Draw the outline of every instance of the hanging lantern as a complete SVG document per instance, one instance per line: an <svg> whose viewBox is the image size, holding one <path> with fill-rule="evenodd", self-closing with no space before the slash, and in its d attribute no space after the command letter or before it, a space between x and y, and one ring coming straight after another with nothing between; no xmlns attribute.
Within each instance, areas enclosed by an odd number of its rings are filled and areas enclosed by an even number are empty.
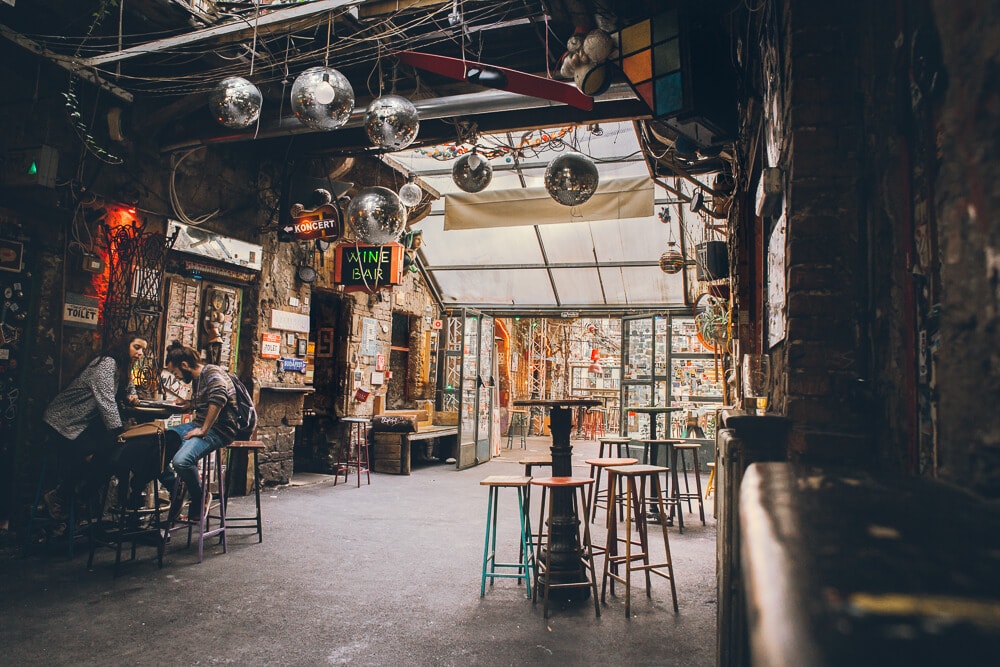
<svg viewBox="0 0 1000 667"><path fill-rule="evenodd" d="M599 358L599 350L597 349L592 349L591 354L591 360L596 362Z"/></svg>
<svg viewBox="0 0 1000 667"><path fill-rule="evenodd" d="M394 95L385 95L372 101L367 108L364 119L364 127L371 143L390 152L401 150L413 142L419 130L419 116L416 108L408 99Z"/></svg>
<svg viewBox="0 0 1000 667"><path fill-rule="evenodd" d="M291 108L300 122L315 129L328 130L342 126L349 118L355 104L354 91L346 77L335 69L319 66L305 70L295 80L291 89Z"/></svg>
<svg viewBox="0 0 1000 667"><path fill-rule="evenodd" d="M675 242L669 242L667 250L660 256L659 263L660 269L665 273L673 275L679 273L684 267L686 262L683 255L677 248Z"/></svg>
<svg viewBox="0 0 1000 667"><path fill-rule="evenodd" d="M348 208L347 219L359 240L372 245L380 245L397 241L403 232L406 221L406 210L396 193L387 188L375 186L363 189L351 201Z"/></svg>
<svg viewBox="0 0 1000 667"><path fill-rule="evenodd" d="M588 372L592 374L598 375L603 373L603 369L599 362L600 361L594 361L588 368Z"/></svg>
<svg viewBox="0 0 1000 667"><path fill-rule="evenodd" d="M452 171L453 180L459 188L468 193L476 193L486 188L492 180L492 167L488 160L482 157L474 151L460 157L453 166Z"/></svg>
<svg viewBox="0 0 1000 667"><path fill-rule="evenodd" d="M599 182L599 174L596 166L591 159L579 153L569 152L555 157L548 165L545 170L544 181L545 188L553 199L564 206L574 206L582 204L589 200L596 190Z"/></svg>
<svg viewBox="0 0 1000 667"><path fill-rule="evenodd" d="M228 77L220 82L209 94L209 107L216 121L227 128L240 129L248 127L258 120L262 104L262 95L259 89L252 83L246 79L239 77Z"/></svg>

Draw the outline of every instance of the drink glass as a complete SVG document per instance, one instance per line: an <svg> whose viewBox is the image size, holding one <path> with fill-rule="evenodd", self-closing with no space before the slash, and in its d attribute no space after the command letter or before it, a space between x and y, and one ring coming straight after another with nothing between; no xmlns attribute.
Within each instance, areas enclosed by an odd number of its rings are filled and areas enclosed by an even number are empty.
<svg viewBox="0 0 1000 667"><path fill-rule="evenodd" d="M743 358L743 378L745 405L749 407L753 407L759 416L765 414L767 408L770 383L770 360L768 354L746 354Z"/></svg>

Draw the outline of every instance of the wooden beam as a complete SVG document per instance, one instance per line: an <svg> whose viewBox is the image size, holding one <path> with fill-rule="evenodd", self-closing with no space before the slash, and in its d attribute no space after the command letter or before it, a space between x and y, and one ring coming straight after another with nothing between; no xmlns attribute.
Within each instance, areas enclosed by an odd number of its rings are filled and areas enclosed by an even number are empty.
<svg viewBox="0 0 1000 667"><path fill-rule="evenodd" d="M364 3L359 9L359 18L370 18L416 8L436 6L447 4L447 0L375 0L377 1Z"/></svg>
<svg viewBox="0 0 1000 667"><path fill-rule="evenodd" d="M130 103L133 101L133 94L104 79L89 69L82 62L48 50L32 40L12 30L6 26L0 24L0 35L27 50L48 60L58 66Z"/></svg>
<svg viewBox="0 0 1000 667"><path fill-rule="evenodd" d="M299 20L339 9L346 6L361 4L362 0L318 0L318 1L278 10L255 19L245 18L180 35L155 41L83 60L83 64L90 67L116 62L181 46L186 46L221 37L232 36L239 34L252 34L255 28L259 31L263 29L274 29Z"/></svg>

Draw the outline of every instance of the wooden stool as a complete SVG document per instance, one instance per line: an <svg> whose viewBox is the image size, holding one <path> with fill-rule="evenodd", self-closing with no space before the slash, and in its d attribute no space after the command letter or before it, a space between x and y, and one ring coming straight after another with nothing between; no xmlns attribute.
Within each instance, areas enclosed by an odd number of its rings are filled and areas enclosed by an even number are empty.
<svg viewBox="0 0 1000 667"><path fill-rule="evenodd" d="M490 476L479 483L489 487L489 496L486 521L486 534L484 547L481 583L481 597L485 596L486 579L489 577L491 588L496 578L510 578L523 579L526 586L526 596L531 598L531 580L533 576L534 554L532 547L531 530L527 512L526 495L531 477L521 476ZM520 539L519 558L517 563L500 563L496 561L497 517L499 512L498 493L500 488L513 488L517 489L518 511L520 519ZM516 573L498 573L497 568L516 569Z"/></svg>
<svg viewBox="0 0 1000 667"><path fill-rule="evenodd" d="M683 517L679 507L680 500L676 495L678 488L678 479L676 467L663 467L669 471L667 489L664 500L664 505L670 509L669 514L660 516L657 503L653 499L649 499L649 518L655 522L662 521L671 526L673 526L674 508L677 508L678 523L679 531L683 533ZM655 465L659 458L659 447L666 448L664 459L665 463L675 462L674 455L674 446L684 441L678 439L647 439L639 441L644 448L643 463L647 465Z"/></svg>
<svg viewBox="0 0 1000 667"><path fill-rule="evenodd" d="M370 485L370 470L368 452L368 427L371 421L367 418L355 417L345 417L340 420L349 425L346 437L346 441L338 451L338 459L335 470L334 487L338 483L339 475L343 470L345 484L349 478L350 471L353 467L357 473L357 487L360 488L360 481L362 470L366 475L368 484ZM347 452L346 460L342 459L345 448Z"/></svg>
<svg viewBox="0 0 1000 667"><path fill-rule="evenodd" d="M523 410L509 410L510 420L508 426L507 433L506 448L511 449L513 445L513 441L515 436L514 431L516 427L519 431L520 443L522 449L526 449L526 437L528 420L527 419L527 412Z"/></svg>
<svg viewBox="0 0 1000 667"><path fill-rule="evenodd" d="M232 471L231 460L234 450L247 451L248 460L252 456L253 472L253 484L255 499L255 516L227 516L227 526L230 530L235 529L255 529L258 537L258 543L262 543L262 518L260 496L260 488L262 483L260 473L258 453L266 448L264 443L256 439L256 430L249 440L231 442L227 447L227 468Z"/></svg>
<svg viewBox="0 0 1000 667"><path fill-rule="evenodd" d="M594 440L605 435L605 414L606 412L604 408L591 408L586 411L584 424L585 428L585 438L588 440Z"/></svg>
<svg viewBox="0 0 1000 667"><path fill-rule="evenodd" d="M196 518L180 519L179 515L186 485L179 476L175 478L166 527L161 544L161 551L165 549L172 533L187 528L188 532L187 547L191 544L193 530L198 529L198 564L203 561L205 539L218 536L223 548L223 553L227 553L225 501L225 486L222 447L207 454L199 460L200 478L202 489L202 510L200 516ZM213 498L218 511L217 515L212 513ZM217 527L211 528L213 518L219 522ZM213 481L216 487L214 495L212 489Z"/></svg>
<svg viewBox="0 0 1000 667"><path fill-rule="evenodd" d="M638 463L638 459L623 457L621 458L602 458L587 460L586 462L590 467L590 477L595 480L595 484L591 487L588 499L591 509L590 521L595 520L598 505L607 509L609 496L607 488L602 492L600 488L600 482L602 470L609 467L633 465ZM619 504L619 514L623 517L623 509Z"/></svg>
<svg viewBox="0 0 1000 667"><path fill-rule="evenodd" d="M600 608L597 598L596 575L588 520L580 521L583 526L582 541L578 531L576 539L581 548L580 564L584 567L584 575L589 570L589 578L579 582L553 583L549 580L551 549L547 548L547 541L540 540L536 543L535 568L535 587L532 598L533 603L537 602L538 589L543 587L543 616L548 619L548 607L549 593L551 589L573 588L591 588L594 597L595 613L600 617ZM531 480L531 485L542 486L542 492L539 525L544 525L546 514L546 501L548 489L563 488L570 489L572 494L574 516L589 516L589 506L587 502L587 488L595 481L589 478L567 477L548 477ZM549 501L548 506L548 523L551 529L554 502ZM579 503L576 495L573 490L579 490Z"/></svg>
<svg viewBox="0 0 1000 667"><path fill-rule="evenodd" d="M609 506L605 565L603 570L601 601L605 604L608 579L612 581L612 595L614 595L614 581L625 584L625 616L630 617L630 595L631 573L635 571L644 571L647 597L651 597L650 574L655 574L670 581L674 612L678 612L678 606L667 530L665 522L660 522L665 553L664 562L650 563L650 545L644 508L646 503L655 499L661 516L666 515L659 475L669 471L666 467L647 465L608 467L608 486L611 499L608 504L616 502L623 493L626 507L625 536L619 538L617 517ZM639 540L635 541L631 534L631 523L634 517ZM624 544L625 550L624 556L618 554L618 544ZM619 574L619 568L624 565L624 575ZM650 494L646 495L647 480ZM635 546L639 547L639 551L632 551Z"/></svg>
<svg viewBox="0 0 1000 667"><path fill-rule="evenodd" d="M674 490L671 499L676 501L679 519L679 531L683 532L683 520L681 516L681 502L686 501L690 512L692 511L691 501L696 500L699 507L699 513L702 524L706 525L700 477L699 454L700 445L696 443L677 443L673 445L672 452L671 466L673 470ZM691 492L688 481L686 455L687 452L692 452L693 465L696 482L696 492ZM683 472L685 487L683 492L679 489L678 478L678 458Z"/></svg>
<svg viewBox="0 0 1000 667"><path fill-rule="evenodd" d="M707 499L714 494L715 490L715 477L716 473L715 469L716 465L713 461L706 464L710 469L710 475L705 491L704 499Z"/></svg>
<svg viewBox="0 0 1000 667"><path fill-rule="evenodd" d="M627 452L622 451L630 444L631 439L627 437L611 436L599 437L599 458L603 458L607 456L611 456L611 450L614 446L617 450L615 456L620 457L627 456ZM607 453L604 452L607 448Z"/></svg>

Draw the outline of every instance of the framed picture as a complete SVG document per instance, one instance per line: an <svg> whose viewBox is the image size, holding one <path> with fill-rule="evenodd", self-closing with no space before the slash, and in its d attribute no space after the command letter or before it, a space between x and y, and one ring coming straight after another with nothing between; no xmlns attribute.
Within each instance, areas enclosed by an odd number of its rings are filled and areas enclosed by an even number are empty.
<svg viewBox="0 0 1000 667"><path fill-rule="evenodd" d="M23 251L23 243L5 239L0 239L0 270L15 272L19 273L22 269Z"/></svg>
<svg viewBox="0 0 1000 667"><path fill-rule="evenodd" d="M320 328L317 335L316 350L316 357L333 357L334 328Z"/></svg>
<svg viewBox="0 0 1000 667"><path fill-rule="evenodd" d="M297 356L302 357L307 355L308 340L304 338L298 338L296 348Z"/></svg>

